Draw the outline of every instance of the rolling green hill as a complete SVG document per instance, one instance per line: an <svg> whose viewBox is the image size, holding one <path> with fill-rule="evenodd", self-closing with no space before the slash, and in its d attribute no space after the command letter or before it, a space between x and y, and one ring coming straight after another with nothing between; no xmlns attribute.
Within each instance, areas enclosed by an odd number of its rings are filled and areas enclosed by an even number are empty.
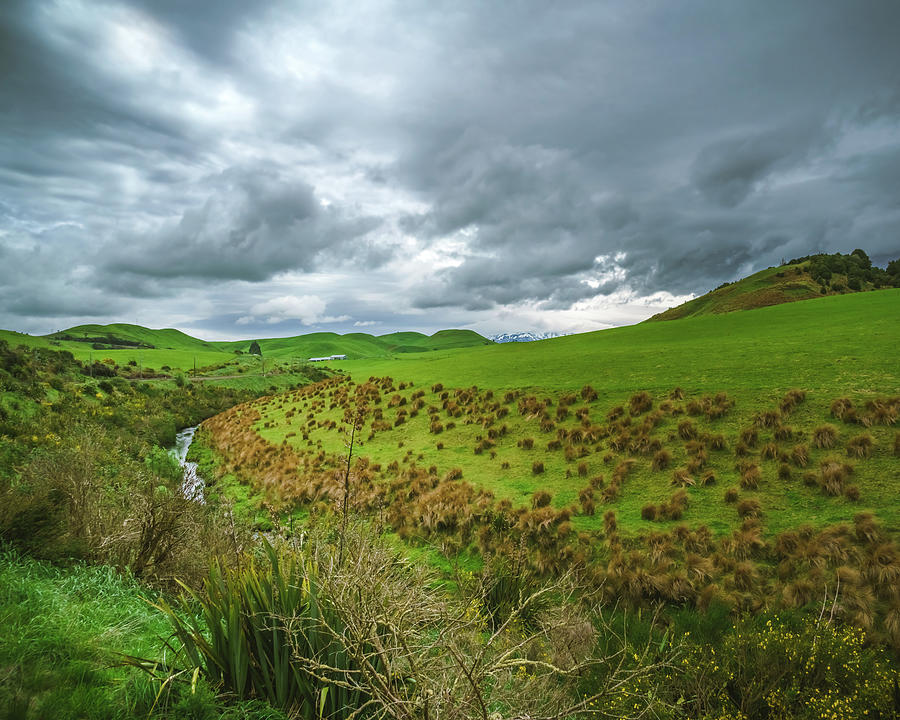
<svg viewBox="0 0 900 720"><path fill-rule="evenodd" d="M206 444L219 447L235 477L289 503L334 496L331 484L347 439L341 431L345 409L371 376L378 379L358 452L369 460L361 472L371 492L387 494L379 502L407 505L423 468L429 468L429 488L458 473L474 490L525 511L544 490L577 531L602 534L607 510L615 513L621 531L639 535L686 526L707 528L720 538L739 532L746 517L737 507L744 501L762 520L761 533L767 538L803 525L819 528L852 521L860 511L876 514L892 535L900 534L900 510L895 485L900 469L895 424L900 402L897 350L900 346L900 288L877 292L837 295L736 313L707 315L665 323L649 323L542 341L353 360L342 363L346 383L265 398L207 422ZM847 495L822 491L828 463L848 464ZM423 515L404 532L429 534L430 511L418 508ZM662 510L682 489L685 509L669 516ZM855 409L848 414L832 408L842 398ZM657 468L656 453L664 451L669 457ZM816 438L823 432L834 438L823 444ZM221 448L241 448L235 458ZM722 501L727 488L733 488L733 499ZM582 509L589 495L592 510Z"/></svg>
<svg viewBox="0 0 900 720"><path fill-rule="evenodd" d="M346 354L350 359L369 358L387 358L395 354L415 353L492 344L489 340L470 330L442 330L430 336L414 332L401 332L378 336L362 333L339 334L327 332L308 334L286 338L262 339L258 341L264 356L275 358L286 358L302 359L340 354ZM211 343L216 347L230 352L241 350L245 352L249 349L250 341Z"/></svg>
<svg viewBox="0 0 900 720"><path fill-rule="evenodd" d="M693 300L653 316L650 321L671 320L752 309L826 296L870 291L885 287L900 285L897 262L889 263L887 272L873 266L862 251L855 251L850 255L816 255L792 261L788 264L769 268L732 283L727 283Z"/></svg>
<svg viewBox="0 0 900 720"><path fill-rule="evenodd" d="M257 361L251 357L236 357L236 351L246 354L253 340L207 342L174 329L155 330L132 324L93 325L89 323L45 336L34 336L0 329L0 338L14 347L19 345L67 350L80 360L109 359L122 366L134 362L146 367L183 369L217 367L227 364L251 365ZM430 336L414 332L406 332L375 336L363 333L340 334L324 332L281 338L258 339L264 359L292 363L314 357L344 354L350 359L371 358L387 359L393 356L494 344L471 330L441 330Z"/></svg>

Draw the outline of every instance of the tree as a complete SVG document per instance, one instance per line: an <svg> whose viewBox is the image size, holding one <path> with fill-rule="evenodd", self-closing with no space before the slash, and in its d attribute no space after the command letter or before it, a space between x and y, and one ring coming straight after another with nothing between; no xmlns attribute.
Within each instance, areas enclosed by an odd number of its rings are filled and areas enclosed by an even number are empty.
<svg viewBox="0 0 900 720"><path fill-rule="evenodd" d="M251 344L248 352L251 354L255 354L261 356L262 354L260 346L258 341L254 340Z"/></svg>

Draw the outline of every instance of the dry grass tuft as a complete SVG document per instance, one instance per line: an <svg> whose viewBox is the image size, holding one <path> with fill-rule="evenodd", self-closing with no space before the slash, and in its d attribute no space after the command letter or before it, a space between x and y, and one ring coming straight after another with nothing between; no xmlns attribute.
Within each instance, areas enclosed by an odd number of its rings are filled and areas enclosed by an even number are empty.
<svg viewBox="0 0 900 720"><path fill-rule="evenodd" d="M813 446L819 449L832 449L836 443L838 435L838 429L834 425L828 424L824 424L817 427L813 430L812 439Z"/></svg>
<svg viewBox="0 0 900 720"><path fill-rule="evenodd" d="M655 453L651 462L651 466L653 470L658 471L665 469L671 464L672 458L671 452L666 449L662 449Z"/></svg>
<svg viewBox="0 0 900 720"><path fill-rule="evenodd" d="M846 452L849 457L853 457L861 459L869 458L874 447L874 439L870 433L863 433L852 438L848 443L846 448Z"/></svg>

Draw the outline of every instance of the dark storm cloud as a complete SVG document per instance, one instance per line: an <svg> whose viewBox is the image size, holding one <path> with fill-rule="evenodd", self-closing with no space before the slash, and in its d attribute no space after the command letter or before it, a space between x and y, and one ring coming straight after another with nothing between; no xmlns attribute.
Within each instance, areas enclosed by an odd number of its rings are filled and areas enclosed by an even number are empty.
<svg viewBox="0 0 900 720"><path fill-rule="evenodd" d="M734 207L743 201L755 187L773 172L798 163L806 158L808 148L819 135L816 128L802 126L785 128L717 142L704 148L698 155L694 163L692 177L695 184L707 198L726 207Z"/></svg>
<svg viewBox="0 0 900 720"><path fill-rule="evenodd" d="M792 256L862 247L879 263L900 255L900 92L899 4L890 0L721 3L711 0L592 3L364 2L340 3L144 0L13 0L0 4L0 296L0 322L42 328L39 318L98 317L131 308L165 313L187 297L217 332L275 299L316 297L328 305L320 317L387 323L398 311L441 318L523 305L561 311L600 295L698 292ZM229 300L228 292L253 292L253 301ZM349 294L366 297L356 305L340 300Z"/></svg>
<svg viewBox="0 0 900 720"><path fill-rule="evenodd" d="M177 221L165 224L160 230L111 251L105 266L113 273L122 272L161 278L182 277L260 281L287 270L312 269L322 254L352 253L359 239L377 227L378 218L346 218L336 209L322 207L310 186L302 182L288 180L264 168L232 168L208 182L208 195L201 205L188 208Z"/></svg>

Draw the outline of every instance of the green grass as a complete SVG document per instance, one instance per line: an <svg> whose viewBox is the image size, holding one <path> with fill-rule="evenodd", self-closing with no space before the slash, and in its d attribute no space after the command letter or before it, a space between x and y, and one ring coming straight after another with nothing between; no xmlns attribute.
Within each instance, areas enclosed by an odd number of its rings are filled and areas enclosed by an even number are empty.
<svg viewBox="0 0 900 720"><path fill-rule="evenodd" d="M358 333L342 335L324 332L284 338L258 339L264 357L246 354L252 341L207 342L174 329L155 330L136 325L118 323L107 325L81 325L47 336L35 336L0 329L0 338L14 347L19 345L69 351L82 362L110 359L122 367L133 363L137 366L157 370L166 367L176 370L190 371L196 367L200 374L257 374L274 367L289 368L305 362L308 358L344 354L351 358L389 358L394 356L492 344L489 340L470 330L442 330L431 336L413 332L396 333L380 336ZM93 349L91 342L59 339L63 336L89 338L111 337L152 346L105 349Z"/></svg>
<svg viewBox="0 0 900 720"><path fill-rule="evenodd" d="M119 653L156 657L168 626L163 618L145 602L146 593L133 583L122 580L112 568L79 566L61 569L24 558L0 546L0 707L8 708L8 717L101 718L131 717L133 710L148 711L153 699L153 690L136 671L117 666Z"/></svg>
<svg viewBox="0 0 900 720"><path fill-rule="evenodd" d="M389 374L398 383L413 381L415 387L399 393L408 398L413 389L426 391L425 404L441 407L440 397L429 390L436 381L448 389L475 386L502 399L505 390L516 389L554 399L553 414L560 392L576 392L589 383L600 395L590 406L591 422L604 424L606 412L642 389L650 392L657 408L675 386L683 389L687 400L723 391L737 404L723 419L693 418L701 431L727 436L727 451L710 451L709 467L718 474L715 486L689 488L691 504L683 519L691 525L705 524L718 533L728 532L740 522L733 505L723 504L724 490L740 481L733 450L741 429L752 425L755 414L775 407L788 389L803 388L809 396L785 421L802 434L777 445L788 453L795 444L809 443L812 428L829 421L840 428L840 442L834 451L811 449L808 468L792 467L791 481L778 479L778 461L761 459L758 447L749 459L759 464L763 476L759 490L739 493L762 500L766 532L773 533L807 522L819 526L848 521L860 510L873 510L892 532L900 531L900 509L894 486L899 460L892 455L894 428L875 426L867 430L875 437L876 448L871 459L857 461L852 482L861 489L859 502L823 495L818 487L806 487L800 479L805 471L816 471L823 458L842 455L846 441L866 428L838 423L828 414L831 401L846 394L859 404L875 396L900 395L896 350L900 345L900 290L829 297L744 312L640 325L526 344L511 344L399 357L388 360L347 361L341 365L356 381ZM440 473L459 466L466 480L525 506L536 489L551 491L556 506L571 505L591 476L603 473L608 481L614 466L629 454L616 452L608 463L602 458L610 452L607 440L586 458L588 477L577 477L578 460L567 461L560 450L548 451L546 443L557 436L540 432L537 419L519 416L515 402L507 405L510 414L495 425L508 424L508 434L497 441L496 457L474 454L476 438L486 430L456 418L456 428L432 435L426 411L362 444L358 452L385 466L392 461L438 466ZM673 494L672 471L688 459L676 425L687 416L666 417L653 432L675 456L670 469L653 472L649 457L638 456L620 498L608 506L617 511L621 527L635 532L673 525L640 519L643 504L664 502ZM310 447L299 434L313 401L303 400L291 424L284 417L295 405L273 401L259 404L263 415L256 427L262 438L276 445L285 440L301 453L320 448L334 454L344 453L344 437L323 427L310 431ZM598 502L596 515L574 518L577 529L598 530L606 507ZM340 408L317 411L316 420L340 420ZM393 424L397 410L385 407L392 393L384 393L383 416ZM517 448L517 439L534 437L533 451ZM532 475L533 460L544 462L544 474ZM760 445L774 440L771 429L761 431ZM560 425L571 428L579 423L571 416ZM439 417L445 426L449 419L443 411Z"/></svg>
<svg viewBox="0 0 900 720"><path fill-rule="evenodd" d="M791 265L767 268L743 279L719 287L699 297L656 315L650 321L671 320L752 309L822 297L822 286L809 274L810 262L804 261ZM831 295L855 292L846 287L848 277L836 274L833 282L843 288L840 292L828 286L824 294ZM872 290L874 286L869 282L861 282L862 291Z"/></svg>

